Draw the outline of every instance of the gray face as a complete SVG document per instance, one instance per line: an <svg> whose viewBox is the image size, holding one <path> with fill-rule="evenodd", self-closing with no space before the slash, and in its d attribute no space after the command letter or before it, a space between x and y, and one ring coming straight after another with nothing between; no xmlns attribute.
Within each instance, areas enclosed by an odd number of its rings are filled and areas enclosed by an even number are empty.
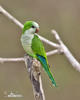
<svg viewBox="0 0 80 100"><path fill-rule="evenodd" d="M31 27L38 28L39 28L39 27L38 23L34 22L32 22L33 26Z"/></svg>
<svg viewBox="0 0 80 100"><path fill-rule="evenodd" d="M23 33L26 34L31 34L38 33L39 29L39 25L35 22L33 21L29 21L24 24Z"/></svg>
<svg viewBox="0 0 80 100"><path fill-rule="evenodd" d="M38 33L39 29L39 26L36 22L32 22L32 28L31 26L32 33Z"/></svg>

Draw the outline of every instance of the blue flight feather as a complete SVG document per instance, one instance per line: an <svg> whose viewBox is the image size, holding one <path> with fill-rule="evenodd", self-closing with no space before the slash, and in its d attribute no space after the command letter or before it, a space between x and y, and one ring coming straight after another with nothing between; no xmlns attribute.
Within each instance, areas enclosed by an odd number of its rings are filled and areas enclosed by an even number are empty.
<svg viewBox="0 0 80 100"><path fill-rule="evenodd" d="M49 65L48 65L46 60L45 57L41 56L37 54L37 57L38 59L41 63L43 67L46 71L48 74L48 75L52 82L55 87L56 85L56 83L54 79L50 70Z"/></svg>

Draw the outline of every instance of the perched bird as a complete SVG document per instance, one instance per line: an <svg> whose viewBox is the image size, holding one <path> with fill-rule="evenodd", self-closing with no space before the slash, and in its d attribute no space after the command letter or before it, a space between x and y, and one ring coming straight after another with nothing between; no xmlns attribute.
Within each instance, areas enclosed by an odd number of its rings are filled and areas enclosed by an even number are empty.
<svg viewBox="0 0 80 100"><path fill-rule="evenodd" d="M56 86L56 83L54 79L50 70L50 69L47 58L45 50L43 44L39 38L35 33L38 33L39 29L39 26L36 22L32 21L29 21L25 22L22 32L21 38L21 42L24 49L28 55L33 57L34 58L35 58L40 61L41 64L47 73L52 82L53 85Z"/></svg>

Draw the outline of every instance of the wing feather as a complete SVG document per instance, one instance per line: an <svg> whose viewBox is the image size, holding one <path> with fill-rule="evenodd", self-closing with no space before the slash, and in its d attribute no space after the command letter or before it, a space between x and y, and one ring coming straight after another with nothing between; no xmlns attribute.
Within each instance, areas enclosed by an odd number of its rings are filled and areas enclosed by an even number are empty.
<svg viewBox="0 0 80 100"><path fill-rule="evenodd" d="M46 58L47 61L47 58L45 50L42 42L37 35L34 35L34 38L32 40L32 48L33 52L37 55L37 54Z"/></svg>

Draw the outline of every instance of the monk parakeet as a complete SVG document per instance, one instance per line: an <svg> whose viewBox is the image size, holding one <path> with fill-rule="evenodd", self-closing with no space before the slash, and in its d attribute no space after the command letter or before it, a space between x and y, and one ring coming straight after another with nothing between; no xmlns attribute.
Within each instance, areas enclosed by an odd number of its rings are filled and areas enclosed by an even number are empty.
<svg viewBox="0 0 80 100"><path fill-rule="evenodd" d="M47 58L45 50L43 44L39 38L35 33L38 33L39 29L39 26L36 22L32 21L29 21L25 22L22 32L21 38L21 42L24 49L27 54L32 57L35 58L40 61L40 62L42 66L45 70L47 73L49 77L52 82L53 85L56 86L56 83L54 79L50 70L50 69Z"/></svg>

